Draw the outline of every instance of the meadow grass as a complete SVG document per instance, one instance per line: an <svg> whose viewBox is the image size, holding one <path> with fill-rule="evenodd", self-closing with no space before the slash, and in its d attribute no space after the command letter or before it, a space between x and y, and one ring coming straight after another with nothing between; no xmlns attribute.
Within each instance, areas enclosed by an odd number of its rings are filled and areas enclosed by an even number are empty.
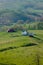
<svg viewBox="0 0 43 65"><path fill-rule="evenodd" d="M35 37L38 37L36 38L35 38L27 36L22 36L20 31L15 33L16 32L12 33L4 32L0 32L0 65L38 65L39 62L39 65L43 65L43 30L29 30L29 32L35 33ZM32 44L37 44L35 45L30 45ZM38 40L38 38L39 38L39 39ZM38 62L38 60L39 60L39 61Z"/></svg>

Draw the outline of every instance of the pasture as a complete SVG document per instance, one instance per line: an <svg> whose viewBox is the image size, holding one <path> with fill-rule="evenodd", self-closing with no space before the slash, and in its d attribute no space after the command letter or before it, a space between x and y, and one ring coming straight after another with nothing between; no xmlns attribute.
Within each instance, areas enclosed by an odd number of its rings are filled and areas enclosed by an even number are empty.
<svg viewBox="0 0 43 65"><path fill-rule="evenodd" d="M20 31L18 32L9 33L7 32L0 32L0 65L43 65L43 30L29 30L29 32L31 32L35 34L35 37L23 36L22 36Z"/></svg>

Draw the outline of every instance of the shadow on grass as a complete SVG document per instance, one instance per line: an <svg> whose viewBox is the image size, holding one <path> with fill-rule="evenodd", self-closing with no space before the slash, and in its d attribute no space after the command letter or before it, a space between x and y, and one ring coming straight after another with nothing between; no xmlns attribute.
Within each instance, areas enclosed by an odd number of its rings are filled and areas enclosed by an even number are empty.
<svg viewBox="0 0 43 65"><path fill-rule="evenodd" d="M33 36L35 37L32 37L38 40L43 41L41 38Z"/></svg>
<svg viewBox="0 0 43 65"><path fill-rule="evenodd" d="M3 51L14 49L19 48L17 47L10 47L2 49L1 48L0 52L5 52Z"/></svg>
<svg viewBox="0 0 43 65"><path fill-rule="evenodd" d="M17 65L15 64L10 64L4 63L0 63L0 65Z"/></svg>
<svg viewBox="0 0 43 65"><path fill-rule="evenodd" d="M23 45L20 47L24 47L33 46L38 45L34 43L30 43L28 44Z"/></svg>
<svg viewBox="0 0 43 65"><path fill-rule="evenodd" d="M2 49L1 48L0 52L3 52L9 50L20 48L18 47L10 47ZM19 47L24 47L33 46L38 45L34 43L28 43L30 44L26 44L21 46Z"/></svg>

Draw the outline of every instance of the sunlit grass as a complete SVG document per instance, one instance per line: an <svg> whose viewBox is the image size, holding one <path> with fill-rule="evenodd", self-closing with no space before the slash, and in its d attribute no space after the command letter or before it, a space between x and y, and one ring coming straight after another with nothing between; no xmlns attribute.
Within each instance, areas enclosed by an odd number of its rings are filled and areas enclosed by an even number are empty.
<svg viewBox="0 0 43 65"><path fill-rule="evenodd" d="M1 51L3 52L0 51L0 65L37 65L37 55L38 53L40 57L39 58L40 62L39 60L40 65L43 65L43 41L41 41L34 38L32 38L28 36L23 36L22 37L21 32L12 33L0 32L0 50L6 49L7 50ZM38 37L42 39L43 40L43 31L41 30L29 30L29 32L35 33L37 36ZM30 44L34 44L33 43L38 45L30 46L26 46L22 47L23 45ZM13 37L17 35L18 35L20 36L17 37ZM16 48L15 49L15 47L16 47ZM8 50L8 48L9 48L9 49Z"/></svg>

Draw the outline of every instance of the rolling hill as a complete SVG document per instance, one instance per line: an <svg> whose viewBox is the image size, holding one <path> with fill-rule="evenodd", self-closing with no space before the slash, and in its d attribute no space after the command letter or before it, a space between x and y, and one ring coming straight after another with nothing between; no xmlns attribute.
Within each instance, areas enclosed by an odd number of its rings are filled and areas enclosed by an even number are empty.
<svg viewBox="0 0 43 65"><path fill-rule="evenodd" d="M19 0L0 0L0 27L6 26L10 26L14 24L15 23L19 23L17 22L22 23L24 23L29 22L27 23L34 22L39 22L37 21L43 22L43 0L35 0L37 1L33 0L21 0L23 1Z"/></svg>

